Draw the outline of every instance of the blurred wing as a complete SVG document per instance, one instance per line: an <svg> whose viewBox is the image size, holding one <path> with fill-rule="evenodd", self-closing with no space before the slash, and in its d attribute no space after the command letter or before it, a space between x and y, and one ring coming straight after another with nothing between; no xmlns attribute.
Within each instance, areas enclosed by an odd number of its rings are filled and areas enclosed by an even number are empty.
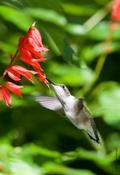
<svg viewBox="0 0 120 175"><path fill-rule="evenodd" d="M42 104L40 105L48 109L55 111L61 111L62 110L62 106L58 99L54 97L44 96L34 96L35 101L39 103L40 104Z"/></svg>

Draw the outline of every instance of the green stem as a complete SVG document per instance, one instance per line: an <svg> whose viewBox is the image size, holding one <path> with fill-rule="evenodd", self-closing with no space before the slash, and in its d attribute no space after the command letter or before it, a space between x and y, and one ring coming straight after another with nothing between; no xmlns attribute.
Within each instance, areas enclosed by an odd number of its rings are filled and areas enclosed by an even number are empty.
<svg viewBox="0 0 120 175"><path fill-rule="evenodd" d="M95 81L98 80L99 77L105 62L106 58L106 54L104 54L100 56L97 62L95 69L96 77Z"/></svg>
<svg viewBox="0 0 120 175"><path fill-rule="evenodd" d="M91 17L82 25L87 29L88 32L90 30L98 24L111 10L112 9L113 1L110 2L103 8L99 10Z"/></svg>

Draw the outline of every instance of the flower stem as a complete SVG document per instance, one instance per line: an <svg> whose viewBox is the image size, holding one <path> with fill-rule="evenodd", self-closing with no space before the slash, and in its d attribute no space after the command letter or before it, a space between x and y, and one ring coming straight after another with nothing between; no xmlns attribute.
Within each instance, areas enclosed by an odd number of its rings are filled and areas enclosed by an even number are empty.
<svg viewBox="0 0 120 175"><path fill-rule="evenodd" d="M14 56L11 56L11 61L8 67L11 65L12 65L12 64L15 60L19 51L18 48Z"/></svg>
<svg viewBox="0 0 120 175"><path fill-rule="evenodd" d="M7 67L7 68L12 65L16 58L19 51L18 48L14 56L10 55L11 59L10 63ZM3 79L3 78L6 74L5 71L6 73L6 68L5 70L0 78Z"/></svg>
<svg viewBox="0 0 120 175"><path fill-rule="evenodd" d="M97 62L95 69L96 77L95 82L99 77L105 62L106 58L106 54L104 54L100 56Z"/></svg>
<svg viewBox="0 0 120 175"><path fill-rule="evenodd" d="M103 8L98 11L83 24L83 25L87 30L88 31L89 31L99 23L107 14L111 11L113 2L112 1L110 2Z"/></svg>

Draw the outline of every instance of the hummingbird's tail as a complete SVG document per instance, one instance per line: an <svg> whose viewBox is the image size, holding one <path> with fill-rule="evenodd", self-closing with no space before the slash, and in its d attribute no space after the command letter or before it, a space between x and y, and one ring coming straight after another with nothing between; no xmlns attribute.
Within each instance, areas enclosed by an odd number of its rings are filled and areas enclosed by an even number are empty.
<svg viewBox="0 0 120 175"><path fill-rule="evenodd" d="M89 133L88 135L92 141L93 141L98 144L100 144L99 138L97 134L95 139L94 137L92 137Z"/></svg>
<svg viewBox="0 0 120 175"><path fill-rule="evenodd" d="M90 118L91 124L91 128L90 125L87 131L88 134L91 140L93 140L95 143L100 144L100 140L98 134L95 122L94 122L93 118Z"/></svg>

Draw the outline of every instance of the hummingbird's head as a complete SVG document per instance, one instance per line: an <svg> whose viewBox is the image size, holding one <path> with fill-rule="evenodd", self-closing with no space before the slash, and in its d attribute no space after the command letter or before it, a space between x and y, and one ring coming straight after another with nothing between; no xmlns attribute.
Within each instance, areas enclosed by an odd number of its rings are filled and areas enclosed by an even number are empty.
<svg viewBox="0 0 120 175"><path fill-rule="evenodd" d="M50 84L51 84L56 95L60 101L64 101L67 97L71 96L71 95L67 87L63 84L56 84L51 81L47 79Z"/></svg>

